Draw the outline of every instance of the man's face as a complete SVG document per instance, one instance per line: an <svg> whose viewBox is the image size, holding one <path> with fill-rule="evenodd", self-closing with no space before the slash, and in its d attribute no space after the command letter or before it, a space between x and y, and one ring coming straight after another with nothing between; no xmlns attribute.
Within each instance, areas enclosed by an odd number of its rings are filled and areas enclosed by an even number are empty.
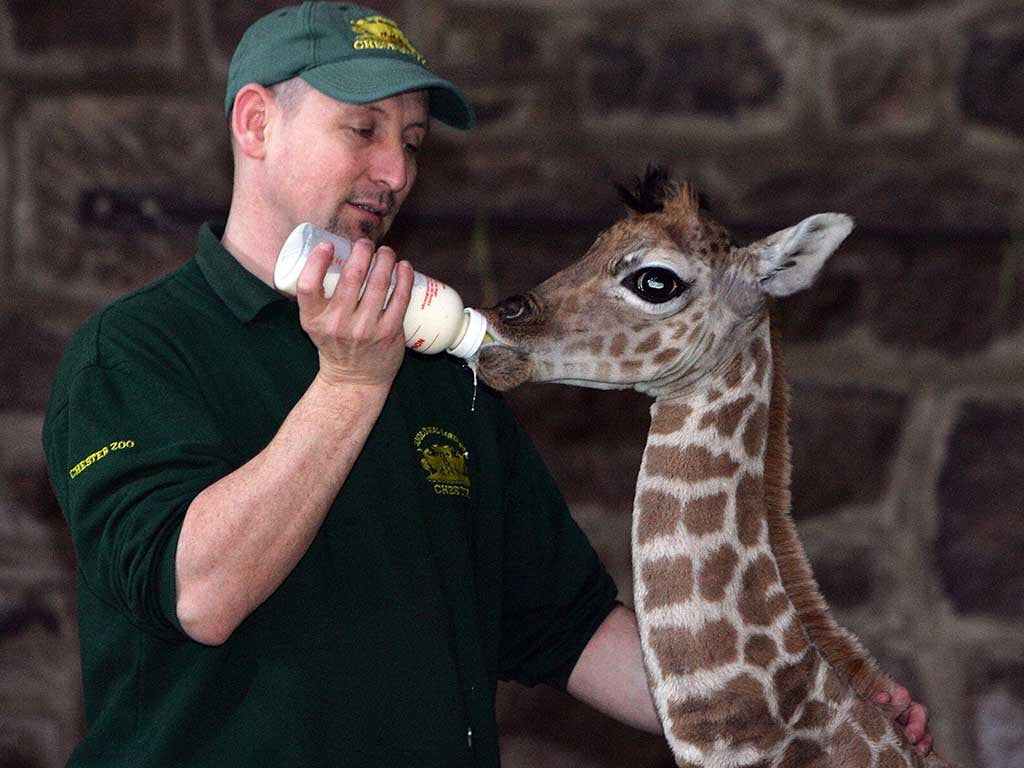
<svg viewBox="0 0 1024 768"><path fill-rule="evenodd" d="M416 179L417 153L428 132L428 104L426 91L412 91L363 105L340 102L311 87L290 112L281 116L268 127L265 190L276 212L284 218L282 225L289 228L305 220L353 240L364 236L378 242L385 234Z"/></svg>

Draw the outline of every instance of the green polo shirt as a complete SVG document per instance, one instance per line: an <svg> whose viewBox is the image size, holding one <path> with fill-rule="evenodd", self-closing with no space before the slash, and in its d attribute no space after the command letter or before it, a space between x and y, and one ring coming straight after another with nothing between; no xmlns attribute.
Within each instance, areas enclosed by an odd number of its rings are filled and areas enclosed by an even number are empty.
<svg viewBox="0 0 1024 768"><path fill-rule="evenodd" d="M44 428L44 444L55 492L71 528L76 551L86 735L71 758L71 766L497 766L498 758L494 700L497 679L563 686L583 647L614 605L616 588L568 511L546 468L499 398L481 386L475 397L471 372L453 357L407 354L379 420L306 555L278 589L217 648L194 643L182 631L175 612L174 559L181 522L193 497L246 462L265 447L317 372L317 352L299 325L297 306L239 266L209 224L201 229L197 254L179 270L98 312L72 337L56 380Z"/></svg>

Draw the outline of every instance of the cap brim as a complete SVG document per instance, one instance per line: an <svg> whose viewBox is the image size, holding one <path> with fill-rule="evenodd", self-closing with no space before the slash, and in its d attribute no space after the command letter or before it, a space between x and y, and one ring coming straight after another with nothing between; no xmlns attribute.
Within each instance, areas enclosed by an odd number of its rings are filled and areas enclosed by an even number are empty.
<svg viewBox="0 0 1024 768"><path fill-rule="evenodd" d="M388 56L377 56L351 59L327 63L301 72L299 76L315 88L333 98L350 103L368 103L409 91L426 89L429 93L429 112L431 116L455 128L468 129L475 125L474 110L465 95L450 82L433 74L416 63L403 58Z"/></svg>

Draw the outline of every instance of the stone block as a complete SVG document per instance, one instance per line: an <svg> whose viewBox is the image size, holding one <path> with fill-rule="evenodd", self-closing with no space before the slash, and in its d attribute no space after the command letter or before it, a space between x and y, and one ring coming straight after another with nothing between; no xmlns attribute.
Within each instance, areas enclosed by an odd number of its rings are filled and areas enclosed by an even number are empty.
<svg viewBox="0 0 1024 768"><path fill-rule="evenodd" d="M852 215L863 233L870 228L893 233L958 232L1005 235L1007 224L1019 216L1019 161L998 160L986 154L974 152L957 143L934 141L885 142L838 139L817 134L809 144L807 138L788 134L771 143L757 142L724 150L720 144L713 146L701 160L701 174L715 185L708 188L722 207L721 216L726 221L766 223L782 228L816 212L839 211Z"/></svg>
<svg viewBox="0 0 1024 768"><path fill-rule="evenodd" d="M946 456L937 487L937 498L940 516L937 546L937 558L945 591L959 613L984 614L1020 620L1024 617L1024 528L1021 524L1022 501L1024 494L1024 404L1016 401L968 401L963 404L946 447Z"/></svg>
<svg viewBox="0 0 1024 768"><path fill-rule="evenodd" d="M941 6L948 0L829 0L829 4L836 4L858 9L873 11L886 12L894 14L913 11L926 6Z"/></svg>
<svg viewBox="0 0 1024 768"><path fill-rule="evenodd" d="M223 217L230 197L231 171L230 145L220 106L181 99L83 96L32 101L16 124L17 148L15 192L18 199L14 232L16 275L32 287L52 294L100 303L142 285L188 259L194 251L197 226L202 219Z"/></svg>
<svg viewBox="0 0 1024 768"><path fill-rule="evenodd" d="M969 40L966 54L959 76L958 93L960 107L968 121L1009 131L1019 136L1024 135L1024 32L1016 15L1020 11L1014 10L1016 23L1004 18L993 27L977 29Z"/></svg>
<svg viewBox="0 0 1024 768"><path fill-rule="evenodd" d="M671 36L663 42L656 56L652 76L650 105L655 112L679 115L697 115L721 119L736 120L746 113L775 105L781 93L784 80L783 71L767 48L759 30L741 25L731 25L721 29L708 29L696 34Z"/></svg>
<svg viewBox="0 0 1024 768"><path fill-rule="evenodd" d="M0 409L21 408L44 408L49 397L50 387L57 369L65 342L64 338L43 325L41 314L28 311L0 313L0 337L5 341L0 348Z"/></svg>
<svg viewBox="0 0 1024 768"><path fill-rule="evenodd" d="M67 756L60 739L58 727L52 722L44 718L8 718L5 713L5 718L0 719L0 764L8 768L55 768L59 765L63 765Z"/></svg>
<svg viewBox="0 0 1024 768"><path fill-rule="evenodd" d="M1002 238L981 236L967 237L920 236L899 238L889 253L872 261L868 321L878 340L906 350L928 349L951 355L974 355L984 352L1000 334L1013 332L1024 325L1024 269L1019 269Z"/></svg>
<svg viewBox="0 0 1024 768"><path fill-rule="evenodd" d="M778 105L785 76L756 28L739 24L663 24L658 28L637 29L637 25L610 13L584 41L582 59L580 63L582 99L591 120L599 120L613 114L634 111L651 114L706 118L735 121L742 115Z"/></svg>
<svg viewBox="0 0 1024 768"><path fill-rule="evenodd" d="M921 40L911 44L895 42L890 38L872 38L858 40L837 54L833 67L832 88L838 122L843 126L872 135L878 132L898 132L904 134L927 129L932 122L938 102L937 91L939 81L935 55Z"/></svg>
<svg viewBox="0 0 1024 768"><path fill-rule="evenodd" d="M542 68L551 63L552 51L558 48L560 27L555 17L541 9L514 4L478 4L446 3L446 11L438 29L439 49L435 55L426 54L431 61L436 58L443 71L458 76L455 82L489 82L550 77L551 72Z"/></svg>
<svg viewBox="0 0 1024 768"><path fill-rule="evenodd" d="M794 382L791 396L792 488L792 505L795 518L812 517L847 505L876 503L885 493L888 485L890 464L895 453L907 407L906 398L889 392L849 387L830 387Z"/></svg>
<svg viewBox="0 0 1024 768"><path fill-rule="evenodd" d="M813 573L823 595L829 605L838 610L848 610L861 607L870 602L874 594L874 567L872 549L854 546L819 553L812 560Z"/></svg>
<svg viewBox="0 0 1024 768"><path fill-rule="evenodd" d="M5 576L0 579L0 709L7 718L44 718L58 725L58 744L68 744L77 737L81 715L81 681L73 585L50 583L35 584L12 582Z"/></svg>
<svg viewBox="0 0 1024 768"><path fill-rule="evenodd" d="M6 27L11 47L0 54L0 64L20 72L62 73L72 75L91 71L124 70L134 64L163 69L176 68L180 64L177 14L178 6L173 0L82 0L73 4L50 0L9 0L0 10L0 29Z"/></svg>
<svg viewBox="0 0 1024 768"><path fill-rule="evenodd" d="M647 77L651 66L643 53L632 40L597 36L585 42L581 65L584 96L590 111L595 114L607 114L644 108L641 89L637 86Z"/></svg>
<svg viewBox="0 0 1024 768"><path fill-rule="evenodd" d="M972 683L971 697L974 711L973 734L977 750L978 765L988 768L1024 768L1024 666L993 667L978 675Z"/></svg>

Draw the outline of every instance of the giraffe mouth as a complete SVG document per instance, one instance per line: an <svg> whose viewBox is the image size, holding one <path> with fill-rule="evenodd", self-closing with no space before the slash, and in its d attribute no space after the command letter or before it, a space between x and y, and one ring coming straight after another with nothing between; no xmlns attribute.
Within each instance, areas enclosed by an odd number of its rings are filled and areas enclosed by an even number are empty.
<svg viewBox="0 0 1024 768"><path fill-rule="evenodd" d="M481 349L478 362L478 374L485 384L499 391L508 391L530 380L533 366L527 354L519 350L498 342L486 345Z"/></svg>

